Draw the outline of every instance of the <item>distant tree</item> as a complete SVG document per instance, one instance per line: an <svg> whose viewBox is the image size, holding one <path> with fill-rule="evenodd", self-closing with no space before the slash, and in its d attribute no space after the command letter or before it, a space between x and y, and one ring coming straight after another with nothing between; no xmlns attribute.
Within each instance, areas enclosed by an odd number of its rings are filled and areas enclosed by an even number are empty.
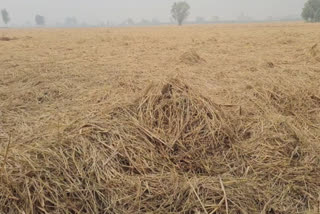
<svg viewBox="0 0 320 214"><path fill-rule="evenodd" d="M305 4L301 15L304 20L308 22L319 22L320 19L318 18L317 17L317 13L319 17L320 3L320 0L308 0Z"/></svg>
<svg viewBox="0 0 320 214"><path fill-rule="evenodd" d="M189 13L190 7L188 3L184 1L179 1L181 2L175 2L172 7L171 11L172 17L178 24L178 25L182 25L185 20L186 20L190 13L190 11Z"/></svg>
<svg viewBox="0 0 320 214"><path fill-rule="evenodd" d="M314 11L310 4L307 3L309 2L307 2L304 7L301 15L304 20L308 22L312 22L314 19Z"/></svg>
<svg viewBox="0 0 320 214"><path fill-rule="evenodd" d="M198 16L197 18L196 16L195 22L198 23L204 23L205 21L206 20L202 17Z"/></svg>
<svg viewBox="0 0 320 214"><path fill-rule="evenodd" d="M65 17L64 25L68 27L73 27L78 25L78 22L76 18L74 17L67 17L66 19Z"/></svg>
<svg viewBox="0 0 320 214"><path fill-rule="evenodd" d="M10 21L10 19L8 11L6 9L2 9L1 12L3 22L7 25Z"/></svg>
<svg viewBox="0 0 320 214"><path fill-rule="evenodd" d="M315 14L314 19L315 22L320 22L320 7Z"/></svg>
<svg viewBox="0 0 320 214"><path fill-rule="evenodd" d="M46 25L45 24L45 17L40 15L36 15L35 17L35 21L37 25L42 26Z"/></svg>

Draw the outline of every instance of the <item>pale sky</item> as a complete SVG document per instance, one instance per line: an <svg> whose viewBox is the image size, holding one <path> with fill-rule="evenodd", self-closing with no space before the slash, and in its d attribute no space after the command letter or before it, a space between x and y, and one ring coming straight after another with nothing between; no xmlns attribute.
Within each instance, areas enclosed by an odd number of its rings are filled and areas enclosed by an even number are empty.
<svg viewBox="0 0 320 214"><path fill-rule="evenodd" d="M28 21L34 23L34 15L39 14L45 16L48 24L54 24L59 21L61 22L68 16L76 16L79 22L85 22L94 24L101 21L105 22L109 20L118 23L130 17L135 21L139 21L143 18L150 20L155 17L161 21L168 21L170 17L170 9L175 0L85 0L0 0L0 9L5 8L9 11L11 19L13 24L22 24ZM236 19L242 12L247 15L256 19L263 19L269 16L277 17L281 17L289 15L300 15L303 6L306 0L187 0L191 7L191 14L188 20L191 20L198 16L209 18L213 16L218 16L222 19L226 20ZM2 20L0 20L0 25L2 25Z"/></svg>

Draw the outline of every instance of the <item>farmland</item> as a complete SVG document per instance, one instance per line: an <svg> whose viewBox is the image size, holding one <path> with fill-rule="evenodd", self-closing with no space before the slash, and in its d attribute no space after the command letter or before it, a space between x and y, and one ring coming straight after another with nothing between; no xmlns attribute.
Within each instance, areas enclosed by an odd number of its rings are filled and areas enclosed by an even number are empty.
<svg viewBox="0 0 320 214"><path fill-rule="evenodd" d="M57 29L0 29L0 213L318 213L320 206L320 25L300 23L265 23L261 24L200 25L177 27L172 26L129 28Z"/></svg>

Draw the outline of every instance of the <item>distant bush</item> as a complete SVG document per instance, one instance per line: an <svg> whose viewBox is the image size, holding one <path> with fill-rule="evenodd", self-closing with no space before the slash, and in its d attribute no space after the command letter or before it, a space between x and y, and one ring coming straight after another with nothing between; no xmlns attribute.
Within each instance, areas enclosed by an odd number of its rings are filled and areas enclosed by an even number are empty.
<svg viewBox="0 0 320 214"><path fill-rule="evenodd" d="M67 27L73 27L78 26L78 22L76 18L77 17L67 17L64 22L64 25Z"/></svg>
<svg viewBox="0 0 320 214"><path fill-rule="evenodd" d="M43 26L45 25L45 17L40 15L36 15L35 18L35 20L36 24L40 26L40 25Z"/></svg>

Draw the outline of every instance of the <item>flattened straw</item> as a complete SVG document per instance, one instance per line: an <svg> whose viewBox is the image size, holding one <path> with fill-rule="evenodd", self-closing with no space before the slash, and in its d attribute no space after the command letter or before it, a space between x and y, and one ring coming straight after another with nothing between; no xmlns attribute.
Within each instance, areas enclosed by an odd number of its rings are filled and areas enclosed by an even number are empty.
<svg viewBox="0 0 320 214"><path fill-rule="evenodd" d="M271 202L272 202L275 197L274 197L270 199L265 205L262 211L261 210L261 214L266 214L267 207L268 207Z"/></svg>
<svg viewBox="0 0 320 214"><path fill-rule="evenodd" d="M217 212L215 211L218 211L222 205L224 201L224 198L222 198L222 199L217 206L210 214L213 214Z"/></svg>
<svg viewBox="0 0 320 214"><path fill-rule="evenodd" d="M6 173L6 177L8 183L8 176L6 170L6 166L9 150L9 149L11 142L11 136L10 134L7 146L5 151L4 160L2 168L2 171L5 175Z"/></svg>
<svg viewBox="0 0 320 214"><path fill-rule="evenodd" d="M320 192L319 194L318 201L318 205L317 210L319 214L320 212Z"/></svg>
<svg viewBox="0 0 320 214"><path fill-rule="evenodd" d="M25 186L27 191L29 203L30 209L30 213L33 214L34 213L33 210L33 204L30 191L29 188L28 182L29 184L28 180L25 180Z"/></svg>
<svg viewBox="0 0 320 214"><path fill-rule="evenodd" d="M190 181L188 181L188 182L192 189L197 198L203 209L206 214L208 214L208 213L206 209L199 196L195 190L194 186L192 185Z"/></svg>
<svg viewBox="0 0 320 214"><path fill-rule="evenodd" d="M223 182L220 176L219 175L219 180L221 185L222 191L223 189L225 203L226 209L226 213L228 214L229 213L228 209L229 211L228 206L228 201L227 196Z"/></svg>

